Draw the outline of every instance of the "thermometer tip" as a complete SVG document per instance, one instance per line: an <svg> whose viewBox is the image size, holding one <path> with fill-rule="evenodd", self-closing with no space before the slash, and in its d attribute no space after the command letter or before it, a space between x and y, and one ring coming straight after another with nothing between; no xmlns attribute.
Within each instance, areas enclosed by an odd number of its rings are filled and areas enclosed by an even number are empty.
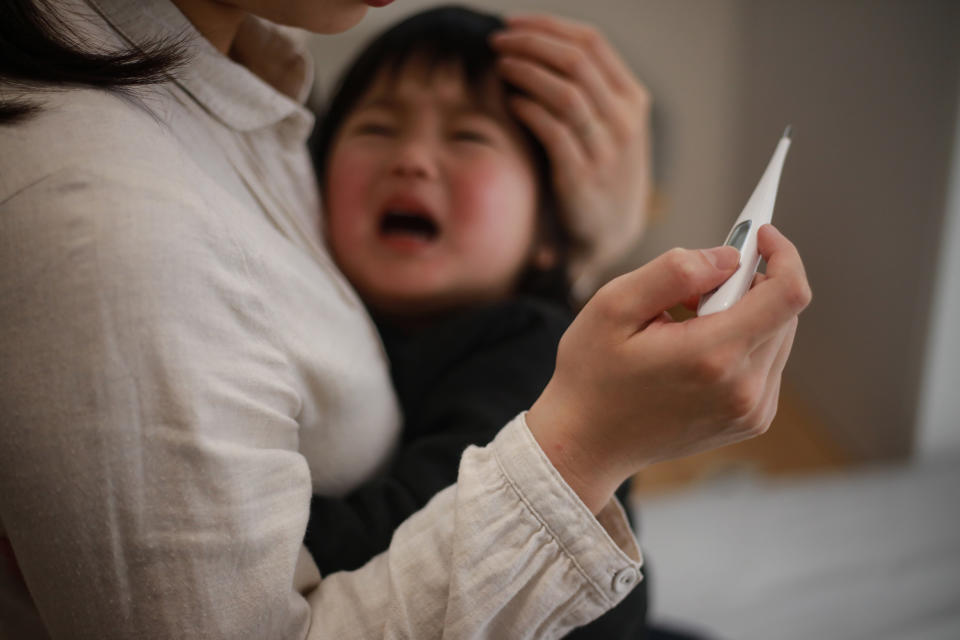
<svg viewBox="0 0 960 640"><path fill-rule="evenodd" d="M792 125L788 125L785 130L783 134L783 138L791 139L792 127Z"/></svg>

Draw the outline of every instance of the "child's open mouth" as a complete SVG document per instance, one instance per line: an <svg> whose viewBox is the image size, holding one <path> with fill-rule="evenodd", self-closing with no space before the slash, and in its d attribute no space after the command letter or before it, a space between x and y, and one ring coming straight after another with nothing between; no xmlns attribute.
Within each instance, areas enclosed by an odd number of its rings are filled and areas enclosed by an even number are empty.
<svg viewBox="0 0 960 640"><path fill-rule="evenodd" d="M382 235L389 236L411 237L429 241L435 239L439 232L437 224L427 214L397 210L388 210L381 219L380 231Z"/></svg>

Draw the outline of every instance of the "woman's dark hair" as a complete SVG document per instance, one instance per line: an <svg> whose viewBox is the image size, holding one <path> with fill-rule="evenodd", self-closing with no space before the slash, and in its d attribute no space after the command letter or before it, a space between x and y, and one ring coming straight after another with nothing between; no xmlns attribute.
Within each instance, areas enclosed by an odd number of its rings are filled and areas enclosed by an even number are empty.
<svg viewBox="0 0 960 640"><path fill-rule="evenodd" d="M15 87L36 88L46 85L70 85L95 87L122 92L131 86L151 84L167 80L171 72L186 60L184 47L180 41L158 42L111 52L85 50L80 37L58 17L50 0L3 0L0 4L0 83ZM13 99L0 101L0 126L22 120L37 112L41 106L31 102Z"/></svg>
<svg viewBox="0 0 960 640"><path fill-rule="evenodd" d="M321 189L326 190L325 176L333 143L342 125L360 100L382 72L397 73L411 60L423 61L429 68L459 63L467 90L478 96L482 95L487 80L495 73L496 55L488 43L489 35L506 27L501 17L458 6L444 6L420 12L389 28L370 42L343 73L331 98L321 114L309 144ZM557 253L556 265L547 271L530 266L518 282L518 293L569 304L570 286L567 272L571 236L561 221L552 182L550 163L545 149L528 128L519 123L533 156L539 188L539 224L542 237ZM519 93L519 89L504 82L507 95Z"/></svg>

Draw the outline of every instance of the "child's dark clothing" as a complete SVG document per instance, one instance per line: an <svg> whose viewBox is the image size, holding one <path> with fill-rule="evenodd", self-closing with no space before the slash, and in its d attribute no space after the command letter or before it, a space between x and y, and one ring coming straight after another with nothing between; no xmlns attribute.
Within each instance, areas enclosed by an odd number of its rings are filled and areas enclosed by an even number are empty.
<svg viewBox="0 0 960 640"><path fill-rule="evenodd" d="M403 439L388 470L342 499L313 496L305 542L322 574L358 568L388 547L394 530L440 491L456 482L459 459L467 445L486 445L509 420L532 405L552 375L558 341L573 316L561 306L529 298L516 298L493 305L453 314L413 329L377 322L390 361L391 373L404 415ZM642 638L647 605L647 589L644 581L618 606L594 622L571 633L567 638ZM626 485L617 494L625 498Z"/></svg>

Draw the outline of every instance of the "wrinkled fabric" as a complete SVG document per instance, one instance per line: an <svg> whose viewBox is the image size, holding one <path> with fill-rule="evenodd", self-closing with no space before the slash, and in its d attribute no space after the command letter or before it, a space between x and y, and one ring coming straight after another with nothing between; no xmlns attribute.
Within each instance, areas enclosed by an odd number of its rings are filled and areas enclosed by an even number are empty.
<svg viewBox="0 0 960 640"><path fill-rule="evenodd" d="M317 194L304 145L313 119L300 103L310 79L309 64L292 53L290 69L267 64L253 72L216 52L167 0L99 0L64 11L91 44L110 47L155 36L184 37L191 60L174 81L123 96L87 88L29 92L0 89L42 104L43 111L20 125L0 127L0 503L0 536L13 552L0 559L0 638L552 638L599 615L624 597L641 557L619 505L613 502L595 519L552 468L518 415L488 447L470 449L462 459L458 481L400 527L389 549L359 570L322 577L302 544L311 492L343 495L381 470L396 445L400 419L383 352L371 320L319 241ZM283 33L260 21L245 26L274 48Z"/></svg>

